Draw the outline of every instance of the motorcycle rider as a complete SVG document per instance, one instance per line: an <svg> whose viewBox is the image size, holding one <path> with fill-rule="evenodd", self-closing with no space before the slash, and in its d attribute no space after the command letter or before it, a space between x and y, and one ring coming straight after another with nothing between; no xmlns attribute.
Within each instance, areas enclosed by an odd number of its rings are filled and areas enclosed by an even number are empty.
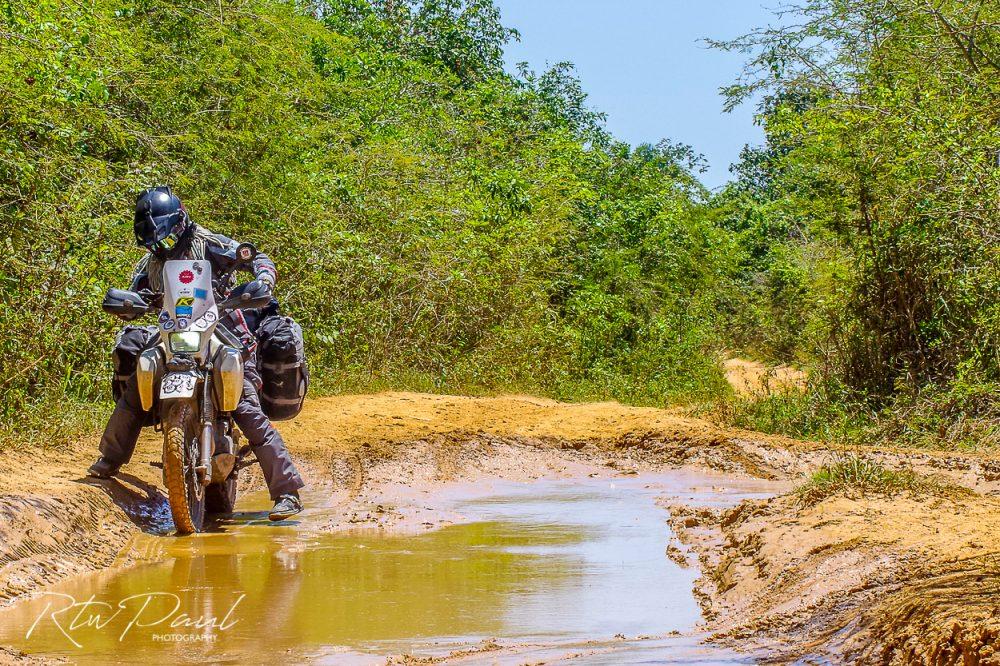
<svg viewBox="0 0 1000 666"><path fill-rule="evenodd" d="M141 191L136 200L134 228L137 244L149 250L134 269L130 291L146 289L158 293L163 291L162 269L164 261L172 259L209 260L214 277L225 273L237 262L236 250L238 243L220 234L215 234L192 221L181 201L168 187L160 186ZM269 516L270 520L281 520L302 511L302 505L298 492L304 483L293 462L283 439L262 410L259 398L261 379L256 367L256 340L241 310L234 310L219 321L244 344L245 370L243 395L236 410L232 414L234 421L246 437L260 464L274 504ZM136 378L133 373L117 402L100 442L101 457L87 470L91 476L108 480L130 459L147 416L141 407ZM252 264L254 278L272 292L276 279L276 270L272 261L263 253L258 253ZM235 286L235 278L230 274L229 284L216 286L223 295Z"/></svg>

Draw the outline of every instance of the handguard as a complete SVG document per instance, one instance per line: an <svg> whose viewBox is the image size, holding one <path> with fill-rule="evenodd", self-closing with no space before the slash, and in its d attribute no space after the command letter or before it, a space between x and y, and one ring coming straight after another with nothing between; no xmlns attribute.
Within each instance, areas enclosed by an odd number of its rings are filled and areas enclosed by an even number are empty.
<svg viewBox="0 0 1000 666"><path fill-rule="evenodd" d="M151 308L138 293L130 291L117 289L109 289L106 294L101 308L107 313L115 315L127 320L132 320L147 313Z"/></svg>

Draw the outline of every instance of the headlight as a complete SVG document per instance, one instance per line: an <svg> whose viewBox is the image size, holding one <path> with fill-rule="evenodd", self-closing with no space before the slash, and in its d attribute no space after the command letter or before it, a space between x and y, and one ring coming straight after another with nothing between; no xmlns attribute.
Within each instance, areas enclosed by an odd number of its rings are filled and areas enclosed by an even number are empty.
<svg viewBox="0 0 1000 666"><path fill-rule="evenodd" d="M174 332L169 335L169 343L171 351L175 353L196 352L200 350L201 344L201 336L200 332L190 331L184 332Z"/></svg>

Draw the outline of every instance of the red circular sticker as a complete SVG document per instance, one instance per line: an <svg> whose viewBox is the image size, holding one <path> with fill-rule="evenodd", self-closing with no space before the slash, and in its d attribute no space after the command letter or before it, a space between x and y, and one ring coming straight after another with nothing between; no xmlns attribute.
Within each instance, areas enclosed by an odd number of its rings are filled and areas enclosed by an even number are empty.
<svg viewBox="0 0 1000 666"><path fill-rule="evenodd" d="M194 279L194 273L189 270L185 270L181 272L178 277L181 283L187 284L191 283Z"/></svg>

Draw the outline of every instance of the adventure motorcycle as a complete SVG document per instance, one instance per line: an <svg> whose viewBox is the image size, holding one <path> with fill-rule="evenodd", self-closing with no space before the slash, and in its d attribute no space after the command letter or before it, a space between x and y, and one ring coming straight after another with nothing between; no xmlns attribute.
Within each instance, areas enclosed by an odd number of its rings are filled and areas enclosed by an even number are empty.
<svg viewBox="0 0 1000 666"><path fill-rule="evenodd" d="M262 308L270 302L270 292L255 281L232 289L221 303L216 303L216 290L223 294L233 271L249 267L257 252L251 244L241 244L236 251L238 261L226 274L213 277L208 260L170 260L163 263L163 294L109 289L102 306L106 312L131 319L159 309L158 335L138 356L135 372L142 409L153 414L157 428L164 434L162 465L163 477L176 530L182 534L201 531L206 513L232 513L236 499L239 470L255 461L244 461L250 446L238 447L238 433L230 416L242 398L244 382L242 344L218 320L232 310Z"/></svg>

